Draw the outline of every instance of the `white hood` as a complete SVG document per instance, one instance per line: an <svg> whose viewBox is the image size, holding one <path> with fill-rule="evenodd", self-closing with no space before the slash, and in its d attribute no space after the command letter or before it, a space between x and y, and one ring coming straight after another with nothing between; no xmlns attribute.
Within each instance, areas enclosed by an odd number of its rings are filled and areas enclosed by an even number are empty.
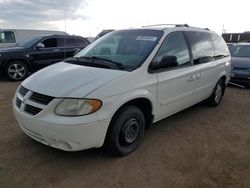
<svg viewBox="0 0 250 188"><path fill-rule="evenodd" d="M81 98L85 96L94 90L101 86L122 75L129 72L124 71L107 69L91 67L71 64L69 63L61 62L54 65L52 65L39 71L28 78L22 83L23 86L32 91L51 96L58 97L64 97Z"/></svg>

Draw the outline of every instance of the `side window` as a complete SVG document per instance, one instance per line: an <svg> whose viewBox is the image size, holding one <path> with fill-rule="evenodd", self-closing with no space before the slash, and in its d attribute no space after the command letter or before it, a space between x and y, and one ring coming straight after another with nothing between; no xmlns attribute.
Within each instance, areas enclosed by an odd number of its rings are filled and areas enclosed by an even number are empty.
<svg viewBox="0 0 250 188"><path fill-rule="evenodd" d="M71 38L67 38L66 41L66 46L68 47L72 47L77 46L75 44L75 40Z"/></svg>
<svg viewBox="0 0 250 188"><path fill-rule="evenodd" d="M182 32L175 32L170 34L169 34L163 43L158 52L156 55L156 59L159 63L161 61L163 57L170 56L175 56L177 59L178 65L187 65L191 64L189 53L189 52L186 41Z"/></svg>
<svg viewBox="0 0 250 188"><path fill-rule="evenodd" d="M214 54L212 42L212 37L210 33L203 32L199 32L187 31L189 32L185 32L191 46L192 51L193 55L194 64L200 64L209 62L214 60Z"/></svg>
<svg viewBox="0 0 250 188"><path fill-rule="evenodd" d="M44 44L45 48L50 48L57 47L57 39L55 38L48 38L50 39L45 39L42 43Z"/></svg>
<svg viewBox="0 0 250 188"><path fill-rule="evenodd" d="M59 38L55 39L57 40L57 47L65 47L66 43L66 38Z"/></svg>
<svg viewBox="0 0 250 188"><path fill-rule="evenodd" d="M223 38L222 38L216 34L213 34L212 36L212 40L215 53L215 58L218 59L219 59L229 56L229 51L227 46Z"/></svg>
<svg viewBox="0 0 250 188"><path fill-rule="evenodd" d="M15 37L14 32L10 31L4 31L0 33L0 43L15 43L16 41Z"/></svg>
<svg viewBox="0 0 250 188"><path fill-rule="evenodd" d="M89 45L88 44L85 40L81 39L74 39L75 41L75 46L79 46L80 47Z"/></svg>

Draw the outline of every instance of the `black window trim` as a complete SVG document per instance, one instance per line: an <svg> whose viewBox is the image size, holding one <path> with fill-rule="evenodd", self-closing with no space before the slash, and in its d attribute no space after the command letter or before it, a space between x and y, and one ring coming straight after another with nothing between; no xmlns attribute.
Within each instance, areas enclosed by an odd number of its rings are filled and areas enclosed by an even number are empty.
<svg viewBox="0 0 250 188"><path fill-rule="evenodd" d="M167 35L161 44L154 56L148 67L148 73L154 74L152 73L158 73L170 71L186 68L191 67L194 65L193 62L193 58L191 50L191 47L188 41L184 31L173 31L167 34ZM186 42L187 47L189 55L190 60L190 64L188 65L179 65L175 67L166 68L156 69L158 70L153 70L150 68L152 63L156 56L159 51L163 45L164 43L168 38L171 34L175 33L177 32L181 32L183 34L185 42Z"/></svg>
<svg viewBox="0 0 250 188"><path fill-rule="evenodd" d="M59 39L59 38L66 39L82 40L85 41L86 45L85 47L89 45L85 40L87 39L74 37L65 36L67 37L59 36L49 36L44 38L43 38L39 41L33 46L33 50L34 48L35 50L38 43L42 43L44 41L48 39L54 38ZM56 47L42 48L45 49L58 49L73 48L82 48L82 46L74 45L76 46L70 46L60 47Z"/></svg>

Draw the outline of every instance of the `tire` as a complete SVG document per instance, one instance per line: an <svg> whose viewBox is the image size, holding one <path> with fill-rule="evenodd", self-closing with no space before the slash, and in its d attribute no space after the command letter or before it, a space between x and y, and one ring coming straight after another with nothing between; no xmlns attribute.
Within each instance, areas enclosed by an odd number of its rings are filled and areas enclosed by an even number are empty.
<svg viewBox="0 0 250 188"><path fill-rule="evenodd" d="M125 156L133 152L139 145L143 139L145 127L145 118L141 110L138 108L134 106L127 106L123 108L119 111L119 112L112 120L107 134L106 141L106 146L110 153L115 156Z"/></svg>
<svg viewBox="0 0 250 188"><path fill-rule="evenodd" d="M27 77L28 73L28 69L26 65L23 62L16 60L14 61L9 62L5 68L5 73L8 79L14 81L19 81L23 80Z"/></svg>
<svg viewBox="0 0 250 188"><path fill-rule="evenodd" d="M225 89L225 85L223 81L220 79L217 83L212 94L207 100L208 104L211 106L217 106L219 105L224 94Z"/></svg>

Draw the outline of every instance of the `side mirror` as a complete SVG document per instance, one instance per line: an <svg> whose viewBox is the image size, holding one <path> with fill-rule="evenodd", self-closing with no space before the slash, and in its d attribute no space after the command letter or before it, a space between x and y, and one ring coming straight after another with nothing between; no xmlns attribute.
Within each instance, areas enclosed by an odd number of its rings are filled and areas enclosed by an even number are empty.
<svg viewBox="0 0 250 188"><path fill-rule="evenodd" d="M45 45L42 43L38 43L36 46L37 49L44 48L45 48Z"/></svg>
<svg viewBox="0 0 250 188"><path fill-rule="evenodd" d="M154 60L151 64L150 68L153 70L155 70L165 68L173 67L178 66L177 57L175 56L163 56L163 57L160 62L154 62Z"/></svg>

